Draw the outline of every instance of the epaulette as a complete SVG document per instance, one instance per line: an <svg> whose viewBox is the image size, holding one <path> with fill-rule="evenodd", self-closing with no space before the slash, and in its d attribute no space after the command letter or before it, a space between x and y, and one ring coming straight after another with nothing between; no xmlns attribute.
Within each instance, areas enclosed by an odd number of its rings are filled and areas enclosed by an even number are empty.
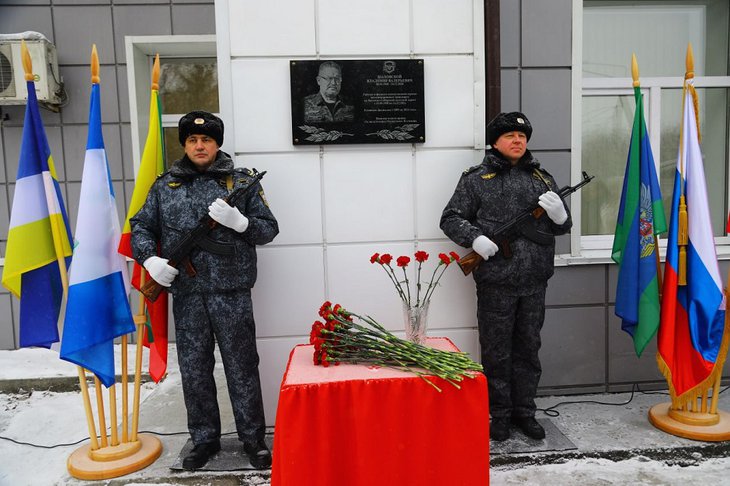
<svg viewBox="0 0 730 486"><path fill-rule="evenodd" d="M483 164L479 164L474 166L473 166L465 170L464 170L462 175L466 175L471 173L475 171L481 167L482 165Z"/></svg>
<svg viewBox="0 0 730 486"><path fill-rule="evenodd" d="M256 168L252 169L241 167L238 167L234 168L235 173L236 172L241 172L250 177L254 177L259 172L255 169Z"/></svg>
<svg viewBox="0 0 730 486"><path fill-rule="evenodd" d="M170 169L167 170L159 174L156 178L157 179L159 179L166 175L170 172Z"/></svg>

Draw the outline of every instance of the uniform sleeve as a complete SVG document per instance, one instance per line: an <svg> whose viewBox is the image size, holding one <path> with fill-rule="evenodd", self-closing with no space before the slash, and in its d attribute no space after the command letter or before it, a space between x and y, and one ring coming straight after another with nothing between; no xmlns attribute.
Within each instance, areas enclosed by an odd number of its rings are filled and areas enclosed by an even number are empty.
<svg viewBox="0 0 730 486"><path fill-rule="evenodd" d="M159 201L158 183L154 183L151 187L144 205L130 220L131 232L131 241L133 257L141 266L148 257L157 256L157 252L158 242L160 238Z"/></svg>
<svg viewBox="0 0 730 486"><path fill-rule="evenodd" d="M469 183L468 174L462 176L450 200L442 213L440 221L440 227L449 238L456 243L466 248L470 248L474 239L483 234L482 230L472 224L476 219L477 212L479 205L479 198L474 189Z"/></svg>
<svg viewBox="0 0 730 486"><path fill-rule="evenodd" d="M252 190L247 191L248 194L246 208L244 214L249 220L249 225L242 235L247 242L253 245L263 245L272 241L279 234L278 222L269 208L261 184L257 183L256 187Z"/></svg>

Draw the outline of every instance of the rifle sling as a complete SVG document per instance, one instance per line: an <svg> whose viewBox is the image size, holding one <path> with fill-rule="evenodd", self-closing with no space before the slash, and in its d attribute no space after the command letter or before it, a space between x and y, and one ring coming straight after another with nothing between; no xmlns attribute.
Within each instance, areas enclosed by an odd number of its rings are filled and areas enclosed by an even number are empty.
<svg viewBox="0 0 730 486"><path fill-rule="evenodd" d="M555 239L553 234L545 232L538 230L536 226L533 223L529 222L520 226L520 234L529 240L535 243L543 246L547 246L553 244Z"/></svg>

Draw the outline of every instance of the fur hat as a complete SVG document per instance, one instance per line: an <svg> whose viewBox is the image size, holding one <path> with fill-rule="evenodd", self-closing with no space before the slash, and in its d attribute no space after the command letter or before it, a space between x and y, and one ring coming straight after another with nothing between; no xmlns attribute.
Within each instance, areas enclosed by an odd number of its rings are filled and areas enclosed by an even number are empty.
<svg viewBox="0 0 730 486"><path fill-rule="evenodd" d="M185 147L185 141L190 135L199 134L207 135L213 138L217 143L219 147L223 144L224 125L222 120L216 116L208 112L202 111L192 111L181 118L178 125L179 139L181 145Z"/></svg>
<svg viewBox="0 0 730 486"><path fill-rule="evenodd" d="M487 126L487 143L492 146L502 134L513 131L519 131L525 133L528 142L532 133L532 127L529 121L525 115L519 112L512 112L508 113L500 113L491 120Z"/></svg>

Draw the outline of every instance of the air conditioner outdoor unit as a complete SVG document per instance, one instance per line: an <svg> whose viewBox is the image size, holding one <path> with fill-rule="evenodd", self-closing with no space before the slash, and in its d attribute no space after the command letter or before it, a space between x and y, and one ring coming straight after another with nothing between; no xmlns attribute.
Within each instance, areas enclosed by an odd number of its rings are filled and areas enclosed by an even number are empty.
<svg viewBox="0 0 730 486"><path fill-rule="evenodd" d="M58 69L56 49L42 34L31 32L26 32L19 34L0 34L0 105L6 105L25 104L27 100L27 87L21 54L21 41L25 40L32 62L36 95L40 103L54 111L58 111L58 106L63 100L63 88Z"/></svg>

